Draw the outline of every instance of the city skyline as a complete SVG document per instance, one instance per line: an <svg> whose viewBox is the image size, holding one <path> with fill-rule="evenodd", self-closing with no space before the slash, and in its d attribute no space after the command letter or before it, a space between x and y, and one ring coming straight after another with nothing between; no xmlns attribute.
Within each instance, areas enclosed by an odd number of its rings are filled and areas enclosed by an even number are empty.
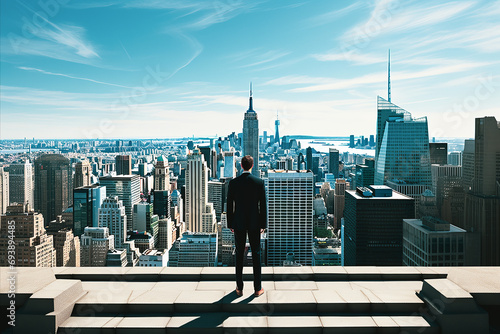
<svg viewBox="0 0 500 334"><path fill-rule="evenodd" d="M392 102L408 110L416 117L428 117L430 137L474 137L474 118L497 114L499 77L494 70L498 65L500 31L495 20L500 12L500 3L490 1L401 3L396 1L354 2L287 2L286 6L268 1L162 2L146 0L121 3L114 1L58 4L59 2L3 2L1 10L1 139L20 138L121 138L212 136L242 131L241 120L248 104L248 82L254 82L254 105L259 114L260 132L273 133L277 110L279 114L281 135L347 136L352 133L375 134L376 116L376 95L387 98L387 50L391 49Z"/></svg>

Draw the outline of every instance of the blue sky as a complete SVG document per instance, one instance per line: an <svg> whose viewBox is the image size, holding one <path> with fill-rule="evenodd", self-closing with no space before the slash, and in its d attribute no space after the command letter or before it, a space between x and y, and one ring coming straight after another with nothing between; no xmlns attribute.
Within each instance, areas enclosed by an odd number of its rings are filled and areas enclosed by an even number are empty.
<svg viewBox="0 0 500 334"><path fill-rule="evenodd" d="M377 94L387 98L387 52L391 49L392 102L411 112L414 117L428 116L430 137L474 137L474 117L495 116L500 120L500 1L412 1L382 0L378 1L232 0L131 0L127 1L97 0L80 1L72 0L1 0L1 138L153 138L225 135L232 132L241 132L243 114L247 110L249 81L254 85L254 109L258 112L261 130L272 131L277 111L281 120L281 134L301 134L334 136L375 134Z"/></svg>

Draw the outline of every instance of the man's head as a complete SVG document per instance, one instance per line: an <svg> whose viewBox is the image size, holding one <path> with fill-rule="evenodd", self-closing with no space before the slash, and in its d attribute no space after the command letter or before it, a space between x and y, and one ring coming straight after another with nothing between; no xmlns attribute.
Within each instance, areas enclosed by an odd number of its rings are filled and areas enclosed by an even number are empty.
<svg viewBox="0 0 500 334"><path fill-rule="evenodd" d="M243 157L241 161L241 165L244 171L248 171L252 169L254 161L253 162L253 157L249 155L247 155Z"/></svg>

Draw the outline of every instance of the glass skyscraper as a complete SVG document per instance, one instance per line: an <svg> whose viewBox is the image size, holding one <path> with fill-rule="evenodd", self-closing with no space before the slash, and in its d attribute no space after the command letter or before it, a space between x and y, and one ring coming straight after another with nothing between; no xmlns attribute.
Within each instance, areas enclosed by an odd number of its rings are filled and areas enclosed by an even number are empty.
<svg viewBox="0 0 500 334"><path fill-rule="evenodd" d="M405 110L379 97L378 98L377 148L376 153L375 184L379 185L386 184L389 180L397 183L427 185L430 187L432 183L431 176L427 117L417 118L412 118L411 114Z"/></svg>
<svg viewBox="0 0 500 334"><path fill-rule="evenodd" d="M85 227L98 227L98 211L106 196L106 187L94 185L75 188L73 191L73 232L75 236L81 236L84 232Z"/></svg>

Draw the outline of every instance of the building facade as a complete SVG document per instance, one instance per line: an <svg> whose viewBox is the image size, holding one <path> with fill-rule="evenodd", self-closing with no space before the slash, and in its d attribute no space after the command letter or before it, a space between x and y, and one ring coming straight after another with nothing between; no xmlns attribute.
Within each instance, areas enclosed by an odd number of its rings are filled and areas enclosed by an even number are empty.
<svg viewBox="0 0 500 334"><path fill-rule="evenodd" d="M354 191L346 190L346 200L344 214L342 247L343 246L342 254L345 266L402 266L403 242L403 219L414 218L415 213L414 204L414 199L410 197L397 192L386 186L369 186L371 187L358 188Z"/></svg>
<svg viewBox="0 0 500 334"><path fill-rule="evenodd" d="M243 125L243 143L242 148L243 156L248 155L252 156L254 160L254 166L252 170L252 174L260 178L259 163L259 126L258 117L257 113L253 109L253 100L252 91L250 88L249 107L244 116Z"/></svg>
<svg viewBox="0 0 500 334"><path fill-rule="evenodd" d="M59 154L43 154L35 160L35 178L34 207L36 211L41 213L47 222L52 221L72 204L73 199L72 192L73 188L72 183L72 169L69 159Z"/></svg>
<svg viewBox="0 0 500 334"><path fill-rule="evenodd" d="M311 172L303 171L274 171L272 170L268 172L268 179L266 180L268 204L268 227L267 231L268 247L267 260L269 266L283 266L283 262L287 259L287 253L293 253L297 262L303 265L312 265L313 255L313 195L314 177Z"/></svg>
<svg viewBox="0 0 500 334"><path fill-rule="evenodd" d="M33 175L33 171L32 164L28 161L21 164L13 164L9 166L9 193L10 203L19 203L24 204L29 203L33 208L34 202Z"/></svg>

